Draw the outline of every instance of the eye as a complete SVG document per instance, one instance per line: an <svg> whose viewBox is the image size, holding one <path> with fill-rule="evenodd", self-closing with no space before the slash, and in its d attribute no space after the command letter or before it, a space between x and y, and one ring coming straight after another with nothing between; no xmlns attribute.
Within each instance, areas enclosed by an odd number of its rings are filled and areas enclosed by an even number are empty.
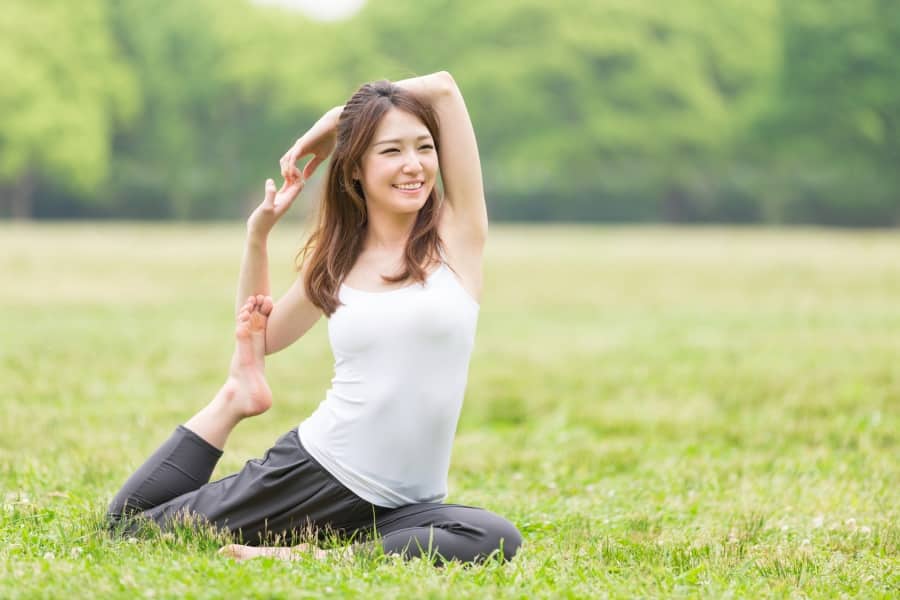
<svg viewBox="0 0 900 600"><path fill-rule="evenodd" d="M400 151L396 148L389 148L381 152L381 154L386 154L392 152L398 152Z"/></svg>
<svg viewBox="0 0 900 600"><path fill-rule="evenodd" d="M427 145L420 146L420 149L434 149L434 146L430 144L425 144Z"/></svg>

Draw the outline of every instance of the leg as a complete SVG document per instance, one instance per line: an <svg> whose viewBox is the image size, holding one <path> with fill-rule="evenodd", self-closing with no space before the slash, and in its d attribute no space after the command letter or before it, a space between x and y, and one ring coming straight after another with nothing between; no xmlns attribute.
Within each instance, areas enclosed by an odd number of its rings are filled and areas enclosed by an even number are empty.
<svg viewBox="0 0 900 600"><path fill-rule="evenodd" d="M407 506L385 512L376 522L376 529L385 552L400 554L407 558L424 555L435 554L438 565L445 560L456 560L464 562L480 562L492 556L511 560L522 543L521 535L515 526L505 519L487 510L462 505L423 504Z"/></svg>
<svg viewBox="0 0 900 600"><path fill-rule="evenodd" d="M210 403L187 422L185 426L217 448L222 449L231 431L244 418L260 414L271 406L272 396L264 374L265 344L265 331L268 317L273 307L271 298L259 296L249 298L239 314L236 332L237 346L233 357L228 379Z"/></svg>
<svg viewBox="0 0 900 600"><path fill-rule="evenodd" d="M393 509L379 508L375 524L375 533L384 552L401 555L407 559L422 555L432 556L438 565L447 560L455 560L468 563L481 562L490 557L512 560L522 542L521 535L514 525L497 515L483 509L458 505L419 504ZM292 548L276 547L253 547L234 545L224 547L219 553L240 560L245 560L263 556L289 560L299 560L310 556L320 559L329 557L329 552L307 544L302 544ZM372 542L354 545L355 551L372 552Z"/></svg>
<svg viewBox="0 0 900 600"><path fill-rule="evenodd" d="M199 487L140 513L139 518L153 521L165 531L186 520L203 525L210 525L219 530L232 532L247 544L256 545L268 540L272 543L291 543L293 538L313 530L332 530L340 534L372 523L374 507L358 497L338 482L306 452L299 440L296 429L292 429L281 437L263 458L248 461L238 473Z"/></svg>
<svg viewBox="0 0 900 600"><path fill-rule="evenodd" d="M122 518L151 508L200 487L208 481L222 452L183 426L179 426L173 434L126 482L109 505L108 518L111 525L116 526Z"/></svg>
<svg viewBox="0 0 900 600"><path fill-rule="evenodd" d="M271 404L271 395L263 373L265 324L272 309L271 299L259 296L249 299L240 313L236 332L237 344L228 379L209 405L178 429L129 479L113 500L109 508L109 518L115 524L124 516L149 509L198 488L207 482L220 456L227 436L241 419L265 411Z"/></svg>

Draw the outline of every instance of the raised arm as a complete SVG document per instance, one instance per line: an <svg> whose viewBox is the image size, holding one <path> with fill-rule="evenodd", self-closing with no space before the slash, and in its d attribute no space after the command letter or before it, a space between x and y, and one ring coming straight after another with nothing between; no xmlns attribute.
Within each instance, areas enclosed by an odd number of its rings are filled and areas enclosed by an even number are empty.
<svg viewBox="0 0 900 600"><path fill-rule="evenodd" d="M453 223L454 233L470 243L483 244L487 234L488 221L480 160L474 129L461 92L452 76L446 70L425 76L398 81L396 85L414 92L429 101L438 113L441 131L441 143L438 155L446 202L449 206Z"/></svg>
<svg viewBox="0 0 900 600"><path fill-rule="evenodd" d="M249 296L262 295L267 296L271 295L270 288L267 249L268 235L275 224L288 209L302 189L305 182L299 178L290 183L286 182L278 192L272 179L266 181L263 201L251 214L247 222L247 232L238 283L236 301L236 315Z"/></svg>
<svg viewBox="0 0 900 600"><path fill-rule="evenodd" d="M258 295L271 296L268 264L267 245L269 233L280 218L290 207L304 186L306 180L301 177L294 177L290 182L286 181L277 192L273 180L267 180L263 202L253 212L247 222L247 236L240 271L237 295L237 311L249 297ZM322 314L305 296L302 274L284 296L275 303L266 327L266 354L271 354L289 345L304 334Z"/></svg>

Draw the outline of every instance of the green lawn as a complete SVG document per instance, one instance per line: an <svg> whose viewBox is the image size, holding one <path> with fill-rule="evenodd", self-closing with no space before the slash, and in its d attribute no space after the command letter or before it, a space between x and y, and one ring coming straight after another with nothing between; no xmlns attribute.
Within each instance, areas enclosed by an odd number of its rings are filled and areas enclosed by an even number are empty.
<svg viewBox="0 0 900 600"><path fill-rule="evenodd" d="M322 596L483 598L685 596L722 597L900 597L900 238L897 233L718 229L493 227L486 260L486 286L465 406L454 449L449 501L483 506L509 517L524 532L524 547L512 564L435 569L421 561L374 560L233 563L216 555L218 539L185 533L140 540L110 540L98 527L107 502L135 466L213 394L224 378L233 342L233 297L242 240L242 226L51 225L3 226L0 233L0 597L315 597ZM304 418L321 401L332 373L324 319L301 342L268 360L275 407L236 429L215 476L231 473ZM302 234L286 222L270 244L274 290L283 292L293 276L292 258Z"/></svg>

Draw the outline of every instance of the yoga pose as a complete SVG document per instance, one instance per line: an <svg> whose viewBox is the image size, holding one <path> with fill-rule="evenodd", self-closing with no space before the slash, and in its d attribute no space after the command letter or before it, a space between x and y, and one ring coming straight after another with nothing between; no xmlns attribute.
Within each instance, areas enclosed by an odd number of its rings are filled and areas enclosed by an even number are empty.
<svg viewBox="0 0 900 600"><path fill-rule="evenodd" d="M277 192L273 180L266 181L264 200L249 217L238 291L236 347L227 380L211 402L177 430L130 478L111 503L108 514L116 531L132 531L147 519L165 529L189 519L232 533L244 543L227 546L222 552L239 559L263 555L285 558L325 554L312 543L289 546L303 530L329 531L358 543L348 549L375 548L409 557L426 555L435 560L481 561L489 557L513 558L522 536L508 520L480 508L444 503L451 449L465 389L482 288L482 257L487 231L487 217L476 138L461 92L450 75L443 72L393 83L384 81L363 85L344 106L329 110L280 160L284 183ZM303 336L323 314L328 318L328 333L335 361L335 373L325 398L311 416L282 436L262 459L250 460L238 473L214 482L208 481L231 430L243 419L268 410L273 398L264 374L264 355L279 351ZM298 278L276 304L270 299L266 237L319 165L331 156L315 229L298 257ZM296 161L311 156L301 172ZM440 167L444 193L436 186Z"/></svg>

